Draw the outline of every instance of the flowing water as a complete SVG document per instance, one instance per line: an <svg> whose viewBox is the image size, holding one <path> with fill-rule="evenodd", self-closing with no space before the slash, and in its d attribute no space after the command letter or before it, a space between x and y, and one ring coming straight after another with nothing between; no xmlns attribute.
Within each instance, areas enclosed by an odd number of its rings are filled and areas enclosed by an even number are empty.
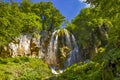
<svg viewBox="0 0 120 80"><path fill-rule="evenodd" d="M57 31L53 32L49 43L47 55L47 61L49 65L50 66L51 66L52 71L54 74L58 74L55 72L55 69L63 69L79 61L80 59L80 55L78 46L76 42L75 38L72 33L71 34L68 30L64 29L59 29L61 30L55 30ZM64 58L67 58L63 60L59 60L62 53L60 53L59 49L64 47L68 47L70 50L69 55ZM62 71L63 70L59 71L62 72ZM62 65L61 63L62 61Z"/></svg>

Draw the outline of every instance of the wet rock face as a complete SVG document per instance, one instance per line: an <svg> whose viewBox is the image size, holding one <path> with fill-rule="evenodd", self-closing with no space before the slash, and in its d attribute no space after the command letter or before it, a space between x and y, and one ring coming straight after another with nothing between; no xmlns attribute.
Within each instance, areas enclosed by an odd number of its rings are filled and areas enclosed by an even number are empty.
<svg viewBox="0 0 120 80"><path fill-rule="evenodd" d="M38 34L37 33L37 38L33 37L30 35L22 35L19 37L15 39L16 40L9 43L9 44L3 47L1 53L3 55L0 55L1 56L4 56L2 57L7 56L5 57L9 56L13 57L20 56L28 56L32 57L45 58L47 52L47 48L50 40L50 32L46 31L42 31L40 35Z"/></svg>
<svg viewBox="0 0 120 80"><path fill-rule="evenodd" d="M1 48L1 52L0 56L3 57L7 57L11 56L10 52L12 51L7 47L9 46L2 46Z"/></svg>
<svg viewBox="0 0 120 80"><path fill-rule="evenodd" d="M9 42L9 46L8 44L10 51L11 49L10 55L13 57L17 56L18 50L19 46L18 48L19 45L15 43L11 42L10 44Z"/></svg>
<svg viewBox="0 0 120 80"><path fill-rule="evenodd" d="M38 57L39 55L40 46L36 39L34 38L33 37L30 41L30 46L31 56L34 57Z"/></svg>
<svg viewBox="0 0 120 80"><path fill-rule="evenodd" d="M56 67L59 69L60 68L64 69L64 64L68 57L69 57L70 53L70 49L68 47L64 46L65 47L60 48L60 51L57 56L57 63L58 63Z"/></svg>
<svg viewBox="0 0 120 80"><path fill-rule="evenodd" d="M38 57L40 57L39 53L40 55L40 41L39 43L40 40L36 38L32 38L31 36L27 35L22 35L17 39L15 40L17 41L11 42L7 45L9 46L5 46L2 51L2 54L12 56L10 57L23 56Z"/></svg>
<svg viewBox="0 0 120 80"><path fill-rule="evenodd" d="M11 42L9 43L9 47L12 51L13 55L12 53L12 57L21 56L26 56L30 55L30 37L27 35L21 35L20 38L16 39L19 40L17 42L19 43Z"/></svg>
<svg viewBox="0 0 120 80"><path fill-rule="evenodd" d="M49 43L51 36L51 32L45 30L41 32L40 45L42 49L41 49L44 54L46 55L47 53L47 51Z"/></svg>

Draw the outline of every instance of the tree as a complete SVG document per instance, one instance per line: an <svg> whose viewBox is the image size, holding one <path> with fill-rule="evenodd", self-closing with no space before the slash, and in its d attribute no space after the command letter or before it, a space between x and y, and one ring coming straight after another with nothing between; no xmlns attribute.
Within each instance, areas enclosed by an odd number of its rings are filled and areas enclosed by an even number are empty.
<svg viewBox="0 0 120 80"><path fill-rule="evenodd" d="M32 0L22 0L22 2L21 2L19 7L21 12L27 13L31 12L31 8L33 4L31 1Z"/></svg>
<svg viewBox="0 0 120 80"><path fill-rule="evenodd" d="M19 11L16 9L12 10L12 6L9 6L9 5L5 3L1 3L0 6L0 15L1 13L0 20L0 28L1 26L0 31L0 45L1 45L5 44L11 40L15 37L19 35L20 33L20 29L22 28L21 21L22 20L20 20L18 15L20 15L20 13L16 13Z"/></svg>
<svg viewBox="0 0 120 80"><path fill-rule="evenodd" d="M96 12L100 12L98 13L102 15L99 16L107 17L111 22L113 26L113 27L108 28L110 29L109 32L109 44L114 46L111 47L115 46L113 47L115 48L116 46L116 48L120 46L119 38L120 40L119 36L120 37L119 31L120 32L119 28L120 22L119 24L120 17L119 19L120 15L120 7L119 3L120 5L120 0L115 0L117 1L113 0L101 0L103 1L95 0L86 0L86 2L90 4L95 6L95 8Z"/></svg>
<svg viewBox="0 0 120 80"><path fill-rule="evenodd" d="M37 32L35 33L39 33L41 30L41 26L40 21L41 21L40 17L39 17L33 13L29 13L25 14L23 12L22 17L22 21L23 25L22 32L23 33L31 34Z"/></svg>
<svg viewBox="0 0 120 80"><path fill-rule="evenodd" d="M32 7L32 12L33 12L41 18L41 22L40 22L42 25L42 30L46 30L50 31L60 28L60 26L62 23L64 19L64 18L60 12L58 11L60 10L58 10L53 6L51 2L41 2L34 4Z"/></svg>
<svg viewBox="0 0 120 80"><path fill-rule="evenodd" d="M107 33L107 29L109 25L110 27L110 21L107 19L98 15L100 14L93 11L95 10L92 8L84 8L86 9L82 9L80 13L81 14L78 14L72 22L72 25L71 25L66 28L72 29L74 30L71 30L76 37L78 41L78 44L81 45L87 55L88 53L91 54L92 56L96 55L93 53L98 53L98 48L99 48L105 45L108 37Z"/></svg>
<svg viewBox="0 0 120 80"><path fill-rule="evenodd" d="M0 18L0 45L3 45L8 43L12 40L13 40L17 37L23 33L31 33L38 32L39 30L39 33L41 29L40 18L38 16L33 13L25 13L20 11L19 8L18 3L12 2L14 3L8 4L5 2L2 3L0 3L0 15L1 13Z"/></svg>
<svg viewBox="0 0 120 80"><path fill-rule="evenodd" d="M36 3L32 3L31 0L23 0L20 4L20 6L19 7L21 12L28 13L35 13L38 17L39 15L40 20L41 18L40 24L42 24L42 30L46 30L50 31L60 28L61 25L64 19L64 18L60 12L58 12L60 11L56 9L51 2L41 2L43 1Z"/></svg>

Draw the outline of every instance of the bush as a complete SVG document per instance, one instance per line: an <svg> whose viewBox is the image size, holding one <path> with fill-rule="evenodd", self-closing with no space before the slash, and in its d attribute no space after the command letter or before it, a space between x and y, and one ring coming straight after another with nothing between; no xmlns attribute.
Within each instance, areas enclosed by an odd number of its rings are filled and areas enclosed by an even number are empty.
<svg viewBox="0 0 120 80"><path fill-rule="evenodd" d="M18 58L13 58L13 62L16 63L21 63L21 60Z"/></svg>
<svg viewBox="0 0 120 80"><path fill-rule="evenodd" d="M0 64L7 64L9 62L5 59L0 58Z"/></svg>
<svg viewBox="0 0 120 80"><path fill-rule="evenodd" d="M102 78L102 68L103 68L102 64L101 64L94 62L91 61L91 62L85 64L83 63L75 64L65 70L65 72L59 76L58 75L58 80L101 80Z"/></svg>
<svg viewBox="0 0 120 80"><path fill-rule="evenodd" d="M29 62L30 58L28 57L20 57L20 60L24 62Z"/></svg>
<svg viewBox="0 0 120 80"><path fill-rule="evenodd" d="M17 57L15 58L0 58L0 79L3 80L39 80L43 79L43 80L47 77L51 76L52 74L49 68L48 69L48 65L43 62L42 60L34 58L24 57ZM6 62L8 62L3 64L4 60Z"/></svg>

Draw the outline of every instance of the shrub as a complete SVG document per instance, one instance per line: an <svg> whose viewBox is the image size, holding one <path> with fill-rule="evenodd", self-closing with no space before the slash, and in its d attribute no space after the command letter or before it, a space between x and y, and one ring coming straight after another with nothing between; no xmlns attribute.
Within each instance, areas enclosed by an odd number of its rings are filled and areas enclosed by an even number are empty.
<svg viewBox="0 0 120 80"><path fill-rule="evenodd" d="M14 58L0 58L0 80L40 80L44 79L43 80L47 77L51 76L52 74L49 68L48 69L48 65L46 64L41 60L36 58L22 57L18 57ZM5 63L3 64L4 61L8 62L5 64Z"/></svg>
<svg viewBox="0 0 120 80"><path fill-rule="evenodd" d="M95 62L90 61L92 62L90 62L85 64L83 63L75 64L65 70L65 72L59 76L58 75L58 80L101 80L102 78L102 69L103 67L101 66L103 65Z"/></svg>
<svg viewBox="0 0 120 80"><path fill-rule="evenodd" d="M5 59L0 58L0 64L7 64L9 62Z"/></svg>
<svg viewBox="0 0 120 80"><path fill-rule="evenodd" d="M24 62L29 62L30 58L28 57L20 57L20 60Z"/></svg>

